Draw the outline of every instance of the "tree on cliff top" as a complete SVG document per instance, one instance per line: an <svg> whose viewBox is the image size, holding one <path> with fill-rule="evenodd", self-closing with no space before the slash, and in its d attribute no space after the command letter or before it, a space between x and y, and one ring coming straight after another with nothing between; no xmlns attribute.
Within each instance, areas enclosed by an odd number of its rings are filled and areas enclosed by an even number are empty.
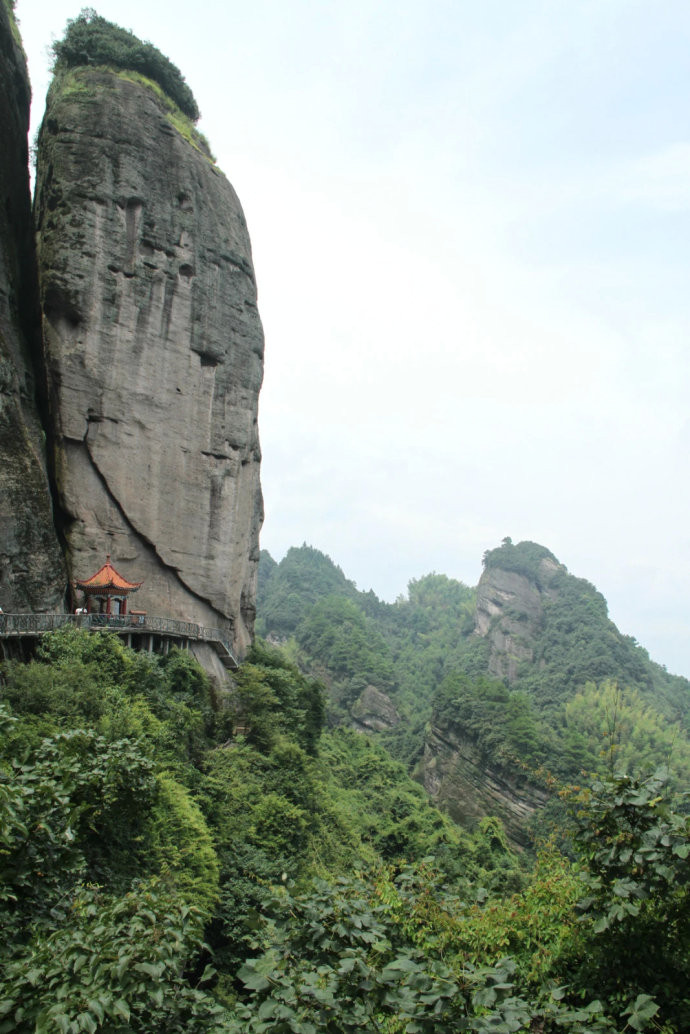
<svg viewBox="0 0 690 1034"><path fill-rule="evenodd" d="M530 541L525 541L515 544L508 535L502 541L501 546L494 549L485 551L482 561L485 570L496 568L517 573L539 584L539 573L542 560L547 559L557 565L558 561L552 552L545 547Z"/></svg>
<svg viewBox="0 0 690 1034"><path fill-rule="evenodd" d="M55 57L54 71L86 65L108 65L137 72L156 82L185 115L196 123L201 115L192 92L178 68L151 43L139 40L135 35L100 16L91 8L84 8L77 18L68 20L64 38L52 44Z"/></svg>

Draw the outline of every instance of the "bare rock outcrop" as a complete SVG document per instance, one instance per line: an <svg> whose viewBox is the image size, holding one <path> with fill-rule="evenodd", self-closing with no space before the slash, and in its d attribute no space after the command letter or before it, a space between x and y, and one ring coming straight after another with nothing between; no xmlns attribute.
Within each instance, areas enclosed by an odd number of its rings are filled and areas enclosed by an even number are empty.
<svg viewBox="0 0 690 1034"><path fill-rule="evenodd" d="M247 227L237 196L190 127L181 123L160 91L139 76L85 66L59 74L52 85L40 134L35 211L45 350L55 442L56 480L71 577L85 577L98 567L107 551L123 574L144 582L136 603L149 612L223 628L242 654L253 632L262 504L257 409L263 370L263 341Z"/></svg>
<svg viewBox="0 0 690 1034"><path fill-rule="evenodd" d="M451 724L437 725L433 723L426 737L424 754L418 775L433 801L449 813L454 820L465 826L470 826L486 815L498 816L504 824L509 839L516 847L526 847L530 842L530 821L534 815L547 801L548 795L512 766L508 768L487 760L472 741L461 729Z"/></svg>
<svg viewBox="0 0 690 1034"><path fill-rule="evenodd" d="M485 569L478 583L475 619L475 630L479 635L488 639L490 644L489 674L512 683L516 680L521 662L532 663L543 620L543 601L550 597L549 583L553 575L564 568L549 557L544 557L539 560L536 574L491 566Z"/></svg>
<svg viewBox="0 0 690 1034"><path fill-rule="evenodd" d="M378 732L394 728L400 721L400 715L388 694L369 684L361 693L352 706L351 711L352 722L356 729L364 733Z"/></svg>
<svg viewBox="0 0 690 1034"><path fill-rule="evenodd" d="M0 2L0 186L0 605L6 612L54 610L63 608L67 584L66 574L55 530L46 466L45 438L35 397L40 380L40 317L31 220L27 138L29 119L30 90L25 60L13 20L5 4Z"/></svg>

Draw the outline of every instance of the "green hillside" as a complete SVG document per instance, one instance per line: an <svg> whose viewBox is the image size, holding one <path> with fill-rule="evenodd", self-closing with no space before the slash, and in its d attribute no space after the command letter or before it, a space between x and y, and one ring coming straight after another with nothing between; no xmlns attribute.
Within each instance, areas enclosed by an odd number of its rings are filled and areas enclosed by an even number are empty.
<svg viewBox="0 0 690 1034"><path fill-rule="evenodd" d="M237 990L232 976L252 948L256 919L281 888L303 893L314 878L343 882L354 873L375 872L385 881L409 862L434 855L438 876L468 895L475 883L495 890L522 885L526 869L489 828L466 833L430 805L424 792L383 748L345 729L323 732L324 691L275 650L257 644L231 686L221 692L187 654L173 651L164 658L132 652L113 636L66 629L44 637L38 658L30 663L6 662L1 670L0 843L0 898L5 932L0 1017L0 1030L99 1029L98 1025L70 1026L65 1018L89 998L93 1022L108 1021L107 1030L206 1030L207 1018L195 1025L198 1008L206 1016L212 999L189 985L212 959L218 974L203 982L220 1002L232 1003ZM161 998L146 976L167 982L166 998Z"/></svg>
<svg viewBox="0 0 690 1034"><path fill-rule="evenodd" d="M480 636L476 615L492 585L485 580L475 590L437 573L411 582L407 596L390 605L359 591L327 557L310 547L291 550L279 565L265 555L261 564L260 621L276 646L259 639L240 670L223 687L212 681L187 654L173 651L165 657L132 652L111 635L66 629L46 636L33 662L5 662L0 671L0 908L3 924L0 1032L215 1032L219 1034L351 1034L364 1029L394 1034L508 1031L659 1031L680 1034L690 1026L687 972L690 961L690 816L677 788L687 785L690 755L684 730L686 681L671 678L610 624L600 595L560 567L515 569L535 549L511 547L507 574L529 602L535 662L522 665L510 684L494 676L495 628L523 628L519 600ZM435 739L468 744L473 795L502 780L519 796L533 782L549 802L528 851L518 852L490 808L464 829L435 807L418 780ZM590 681L592 656L575 645L585 618L572 627L541 612L565 600L588 613L600 680ZM574 659L561 680L555 678L559 656ZM659 760L668 760L672 774L644 772ZM549 590L541 608L541 577Z"/></svg>
<svg viewBox="0 0 690 1034"><path fill-rule="evenodd" d="M690 1017L686 977L690 954L690 826L662 778L618 777L564 792L571 804L558 835L567 852L546 841L535 855L514 856L499 822L487 816L471 831L460 829L438 811L381 742L339 725L326 732L324 688L275 649L258 643L230 684L220 688L183 652L161 657L134 653L109 634L66 630L45 636L38 658L27 664L5 662L0 673L0 910L2 917L0 1032L49 1032L327 1034L374 1030L393 1034L510 1031L686 1031ZM377 628L374 601L335 610L331 593L313 621L309 612L299 622L308 643L341 662L323 615L359 613L351 629ZM414 591L420 611L452 611L447 595L462 609L462 592L437 577ZM372 677L387 679L399 661L400 626L383 621L377 634L392 645L378 668L365 650L365 668ZM490 690L490 680L465 676L463 685ZM343 685L354 677L349 660L338 670Z"/></svg>
<svg viewBox="0 0 690 1034"><path fill-rule="evenodd" d="M263 552L260 566L259 619L261 632L282 642L303 669L317 674L328 687L330 722L347 723L356 700L368 684L389 695L402 720L381 736L389 749L411 768L421 755L427 723L455 724L487 754L503 763L546 767L562 780L578 780L583 769L592 772L622 765L669 765L677 784L685 787L690 770L690 681L667 673L633 638L621 634L609 619L605 598L587 581L570 574L546 548L530 542L514 544L507 538L501 546L484 554L484 569L489 574L498 569L521 576L541 599L541 611L532 644L533 658L519 664L515 679L508 683L492 677L490 638L477 635L477 589L436 573L410 582L407 595L388 605L370 592L360 593L326 555L310 547L292 548L279 564ZM506 619L520 624L523 615L506 613ZM540 576L539 566L545 558L552 563Z"/></svg>

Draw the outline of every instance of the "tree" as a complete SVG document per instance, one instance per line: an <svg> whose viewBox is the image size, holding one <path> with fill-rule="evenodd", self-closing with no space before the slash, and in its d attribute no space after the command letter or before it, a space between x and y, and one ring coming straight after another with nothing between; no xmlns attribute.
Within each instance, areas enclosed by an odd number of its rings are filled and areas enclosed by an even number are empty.
<svg viewBox="0 0 690 1034"><path fill-rule="evenodd" d="M68 900L68 920L33 941L28 950L5 961L0 974L0 1034L41 1034L107 1031L137 1034L163 1031L167 1034L225 1034L224 1011L207 992L191 986L185 974L195 958L203 951L201 915L156 881L134 884L125 895L111 895L94 886L79 886ZM206 969L198 983L214 974Z"/></svg>
<svg viewBox="0 0 690 1034"><path fill-rule="evenodd" d="M668 1030L681 1032L690 1029L690 992L686 978L690 967L690 816L675 810L664 770L644 779L624 774L596 782L579 797L575 845L585 866L583 877L587 893L578 906L589 937L582 959L574 961L575 980L583 992L606 999L614 1016L637 1016L636 1023L642 1024L654 1017L655 1023L668 1024ZM627 1019L634 1030L648 1029Z"/></svg>
<svg viewBox="0 0 690 1034"><path fill-rule="evenodd" d="M362 1031L411 1032L437 1034L463 1029L488 1030L488 1026L470 1028L464 1020L473 1010L473 993L494 984L494 1017L519 1021L503 1029L516 1032L527 1015L526 1004L514 998L506 969L475 981L466 973L464 986L441 959L429 956L404 937L384 905L372 899L370 883L357 877L340 879L333 885L317 880L311 892L294 897L285 890L274 899L271 917L264 928L265 951L242 966L238 975L247 990L246 1003L238 1006L231 1032L239 1034L355 1034Z"/></svg>
<svg viewBox="0 0 690 1034"><path fill-rule="evenodd" d="M253 946L261 950L237 972L245 990L229 1025L231 1034L360 1034L365 1031L381 1034L453 1034L467 1030L478 1034L513 1034L527 1030L594 1034L614 1031L598 1002L571 1007L561 1001L563 994L554 988L528 999L517 980L515 961L504 957L492 965L449 964L447 954L448 941L438 936L444 905L444 891L431 874L405 867L393 881L381 872L342 878L330 884L316 880L310 890L296 896L283 888L267 906ZM445 896L451 911L457 903Z"/></svg>
<svg viewBox="0 0 690 1034"><path fill-rule="evenodd" d="M196 123L201 115L193 95L179 69L152 44L138 39L135 35L100 16L92 8L84 8L78 17L68 21L64 39L53 44L56 70L86 65L108 65L137 72L156 82L167 95L192 122Z"/></svg>

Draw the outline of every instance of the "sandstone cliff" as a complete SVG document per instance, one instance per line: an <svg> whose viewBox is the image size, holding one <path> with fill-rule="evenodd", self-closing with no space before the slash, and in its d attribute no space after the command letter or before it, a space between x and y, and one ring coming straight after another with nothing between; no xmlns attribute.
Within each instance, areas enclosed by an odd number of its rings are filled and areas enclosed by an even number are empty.
<svg viewBox="0 0 690 1034"><path fill-rule="evenodd" d="M544 635L550 609L559 599L558 585L568 576L566 570L546 548L530 542L515 545L507 538L501 547L484 555L484 570L477 588L474 634L488 640L488 674L509 684L515 684L520 676L541 668L544 663ZM471 823L486 815L496 815L502 820L511 841L520 847L529 844L531 817L546 803L547 795L530 781L519 766L481 747L469 728L464 726L455 713L440 712L437 707L425 739L424 754L417 773L432 798L462 824Z"/></svg>
<svg viewBox="0 0 690 1034"><path fill-rule="evenodd" d="M372 685L368 685L354 702L351 708L351 717L353 725L358 731L365 733L374 733L395 728L401 721L400 715L389 695Z"/></svg>
<svg viewBox="0 0 690 1034"><path fill-rule="evenodd" d="M40 136L35 209L44 341L55 444L56 483L71 578L83 578L95 571L108 551L124 575L145 582L135 603L149 612L224 628L241 654L252 636L262 502L259 479L258 396L262 378L263 342L247 226L235 191L158 88L137 75L96 67L61 72L51 87Z"/></svg>
<svg viewBox="0 0 690 1034"><path fill-rule="evenodd" d="M524 847L530 843L530 821L535 812L547 802L547 795L513 768L509 769L486 759L461 729L451 724L440 726L433 724L426 737L424 755L420 768L423 785L435 803L449 813L454 820L465 826L470 825L486 815L498 816L504 824L509 838L517 846Z"/></svg>
<svg viewBox="0 0 690 1034"><path fill-rule="evenodd" d="M521 662L533 663L535 659L535 650L543 624L543 602L554 595L548 586L554 574L565 569L549 556L544 556L539 561L535 572L506 569L498 566L486 567L478 581L475 626L477 634L488 639L490 644L489 673L511 683L516 680Z"/></svg>
<svg viewBox="0 0 690 1034"><path fill-rule="evenodd" d="M61 609L67 586L65 568L55 532L46 469L45 440L36 404L36 389L40 378L40 318L31 221L27 138L29 119L30 91L25 61L13 20L4 3L0 5L0 174L0 605L6 612Z"/></svg>

